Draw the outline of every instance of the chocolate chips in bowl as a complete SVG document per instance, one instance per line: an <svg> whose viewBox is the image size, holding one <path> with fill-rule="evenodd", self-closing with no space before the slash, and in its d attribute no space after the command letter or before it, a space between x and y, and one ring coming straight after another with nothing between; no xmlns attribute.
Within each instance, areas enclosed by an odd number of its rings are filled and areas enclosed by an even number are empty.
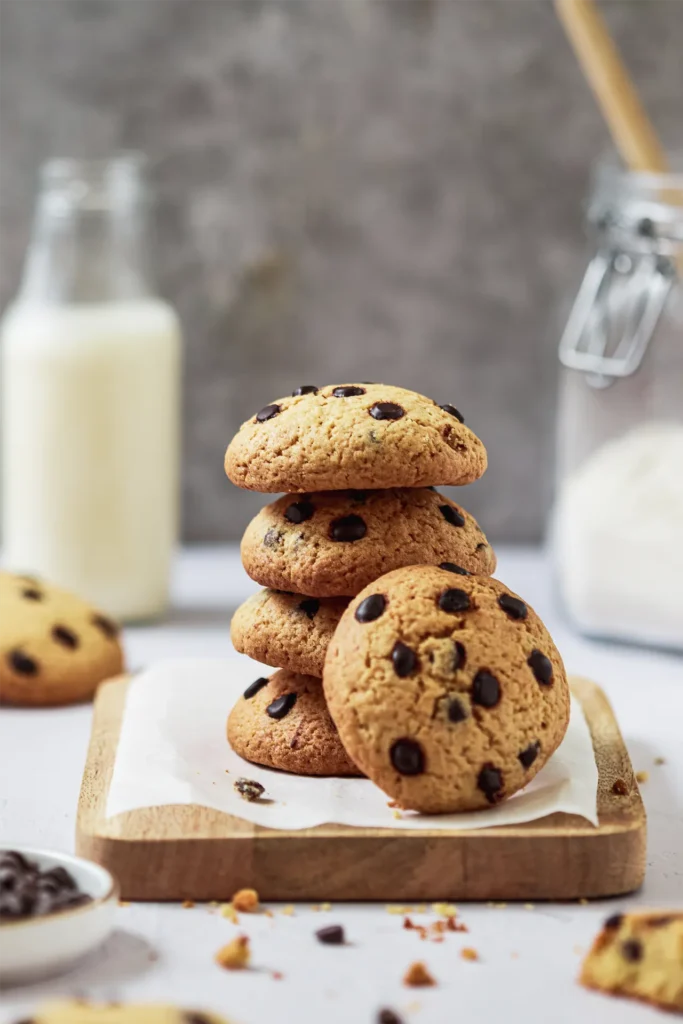
<svg viewBox="0 0 683 1024"><path fill-rule="evenodd" d="M17 851L0 851L0 925L23 918L42 916L91 903L93 897L81 891L71 874L61 865L44 870L40 869L37 863L30 860Z"/></svg>

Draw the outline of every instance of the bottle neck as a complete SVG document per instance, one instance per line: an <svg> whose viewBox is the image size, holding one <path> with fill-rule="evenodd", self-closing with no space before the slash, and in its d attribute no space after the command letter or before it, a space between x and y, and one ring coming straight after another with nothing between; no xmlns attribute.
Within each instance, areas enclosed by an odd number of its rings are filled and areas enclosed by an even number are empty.
<svg viewBox="0 0 683 1024"><path fill-rule="evenodd" d="M60 163L46 167L18 301L22 303L53 305L106 303L137 300L154 294L148 279L146 228L139 188L131 188L131 183L141 184L136 176L124 178L111 172L117 168L116 161L95 167Z"/></svg>

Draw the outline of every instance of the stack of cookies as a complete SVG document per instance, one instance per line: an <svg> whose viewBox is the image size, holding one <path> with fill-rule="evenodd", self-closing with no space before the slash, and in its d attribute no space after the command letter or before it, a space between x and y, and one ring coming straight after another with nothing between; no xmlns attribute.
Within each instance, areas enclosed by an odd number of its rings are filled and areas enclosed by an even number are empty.
<svg viewBox="0 0 683 1024"><path fill-rule="evenodd" d="M490 577L496 565L494 553L474 518L461 506L435 491L435 485L465 485L481 477L488 463L485 448L455 407L394 386L365 383L323 387L305 386L262 409L242 427L226 451L225 468L231 482L246 489L287 494L261 510L246 529L241 549L244 568L264 588L238 609L231 624L234 648L280 671L251 683L229 716L228 738L237 753L254 762L303 775L368 775L402 805L425 811L459 810L495 802L526 783L556 747L567 725L568 697L561 661L541 622L522 601Z"/></svg>

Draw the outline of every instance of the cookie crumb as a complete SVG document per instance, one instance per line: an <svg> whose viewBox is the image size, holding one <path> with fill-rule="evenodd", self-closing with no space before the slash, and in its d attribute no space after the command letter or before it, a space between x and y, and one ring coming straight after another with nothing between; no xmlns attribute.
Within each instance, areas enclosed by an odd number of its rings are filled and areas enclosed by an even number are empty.
<svg viewBox="0 0 683 1024"><path fill-rule="evenodd" d="M245 935L240 935L224 946L219 949L215 956L216 963L223 968L229 970L241 970L247 968L250 960L249 938Z"/></svg>
<svg viewBox="0 0 683 1024"><path fill-rule="evenodd" d="M531 903L525 903L524 905L524 909L530 911L534 910L535 908L535 904Z"/></svg>
<svg viewBox="0 0 683 1024"><path fill-rule="evenodd" d="M424 962L418 961L412 963L408 968L403 978L403 983L408 986L413 987L423 987L436 985L436 981L430 973Z"/></svg>
<svg viewBox="0 0 683 1024"><path fill-rule="evenodd" d="M612 789L613 794L621 796L628 795L629 791L629 788L624 780L618 777L613 784Z"/></svg>
<svg viewBox="0 0 683 1024"><path fill-rule="evenodd" d="M402 1019L392 1010L388 1008L380 1010L376 1019L378 1024L403 1024Z"/></svg>
<svg viewBox="0 0 683 1024"><path fill-rule="evenodd" d="M182 908L187 909L193 908L195 907L195 903L193 900L187 899L181 903Z"/></svg>
<svg viewBox="0 0 683 1024"><path fill-rule="evenodd" d="M590 901L586 898L580 898L577 902L581 905L588 905Z"/></svg>
<svg viewBox="0 0 683 1024"><path fill-rule="evenodd" d="M327 902L325 902L320 905L320 910L323 911L329 911L333 908L332 907L331 903Z"/></svg>
<svg viewBox="0 0 683 1024"><path fill-rule="evenodd" d="M636 780L640 783L646 783L649 779L649 772L644 770L636 772Z"/></svg>
<svg viewBox="0 0 683 1024"><path fill-rule="evenodd" d="M464 947L460 953L461 958L465 960L474 962L479 960L479 956L477 952L474 948L470 947Z"/></svg>
<svg viewBox="0 0 683 1024"><path fill-rule="evenodd" d="M403 820L403 817L399 810L394 810L392 813L393 818L399 820Z"/></svg>
<svg viewBox="0 0 683 1024"><path fill-rule="evenodd" d="M664 765L667 763L665 758L660 756L654 758L654 764L658 766Z"/></svg>
<svg viewBox="0 0 683 1024"><path fill-rule="evenodd" d="M246 888L238 891L232 896L232 905L235 910L240 912L249 913L255 912L258 908L259 904L259 897L257 892L253 889Z"/></svg>
<svg viewBox="0 0 683 1024"><path fill-rule="evenodd" d="M238 778L233 785L236 792L244 799L249 802L253 802L259 799L266 790L261 784L254 780L250 780L245 778Z"/></svg>
<svg viewBox="0 0 683 1024"><path fill-rule="evenodd" d="M220 915L229 920L234 924L239 924L239 917L231 902L220 905Z"/></svg>
<svg viewBox="0 0 683 1024"><path fill-rule="evenodd" d="M489 901L487 904L488 907L495 909L506 909L508 906L507 902L499 902Z"/></svg>
<svg viewBox="0 0 683 1024"><path fill-rule="evenodd" d="M295 910L294 905L285 905L281 910L281 914L288 916L294 916Z"/></svg>
<svg viewBox="0 0 683 1024"><path fill-rule="evenodd" d="M339 925L331 925L320 929L315 932L316 937L321 944L337 945L341 945L345 944L345 933L343 927Z"/></svg>
<svg viewBox="0 0 683 1024"><path fill-rule="evenodd" d="M415 910L412 906L399 905L395 905L389 904L385 906L386 912L390 914L399 915L403 915L411 913Z"/></svg>
<svg viewBox="0 0 683 1024"><path fill-rule="evenodd" d="M457 913L457 906L449 903L432 903L432 911L441 917L455 917Z"/></svg>
<svg viewBox="0 0 683 1024"><path fill-rule="evenodd" d="M415 927L410 917L406 916L403 922L403 929L414 929Z"/></svg>
<svg viewBox="0 0 683 1024"><path fill-rule="evenodd" d="M129 907L130 905L130 901L119 900L117 904L121 907Z"/></svg>
<svg viewBox="0 0 683 1024"><path fill-rule="evenodd" d="M425 913L427 909L426 905L424 904L419 904L415 909L417 914L418 913Z"/></svg>

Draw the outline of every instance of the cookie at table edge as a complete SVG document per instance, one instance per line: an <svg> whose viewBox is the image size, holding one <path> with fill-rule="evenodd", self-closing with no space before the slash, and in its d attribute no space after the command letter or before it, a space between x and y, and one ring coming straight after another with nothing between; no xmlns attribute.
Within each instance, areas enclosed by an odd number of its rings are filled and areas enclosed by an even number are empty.
<svg viewBox="0 0 683 1024"><path fill-rule="evenodd" d="M469 484L483 475L487 465L486 449L480 439L463 421L459 409L445 401L443 406L413 391L389 385L364 383L326 386L305 393L289 395L263 407L245 422L227 447L224 469L232 482L242 488L264 492L300 492L325 490Z"/></svg>
<svg viewBox="0 0 683 1024"><path fill-rule="evenodd" d="M348 604L348 597L334 597L321 599L268 589L255 593L235 611L231 623L231 638L235 650L263 664L300 674L321 677L326 651L343 612Z"/></svg>
<svg viewBox="0 0 683 1024"><path fill-rule="evenodd" d="M327 707L320 679L280 670L269 678L257 679L246 689L231 711L227 723L227 738L234 751L244 759L260 765L302 775L321 776L357 776L361 774L344 749Z"/></svg>
<svg viewBox="0 0 683 1024"><path fill-rule="evenodd" d="M101 681L121 674L124 668L124 658L118 625L107 616L73 593L31 576L24 576L2 571L0 579L0 703L26 707L44 707L64 705L90 699Z"/></svg>
<svg viewBox="0 0 683 1024"><path fill-rule="evenodd" d="M394 569L408 565L449 563L473 574L489 575L495 570L496 560L494 552L476 521L463 507L431 488L390 488L385 490L346 490L286 495L261 509L248 525L241 542L242 563L249 576L263 586L315 597L354 596L374 579Z"/></svg>
<svg viewBox="0 0 683 1024"><path fill-rule="evenodd" d="M430 566L414 566L397 570L373 582L352 600L342 617L326 657L322 681L329 708L345 747L357 766L401 806L431 814L488 808L526 785L543 766L564 737L569 719L569 690L562 660L546 628L531 607L496 579L458 575Z"/></svg>

